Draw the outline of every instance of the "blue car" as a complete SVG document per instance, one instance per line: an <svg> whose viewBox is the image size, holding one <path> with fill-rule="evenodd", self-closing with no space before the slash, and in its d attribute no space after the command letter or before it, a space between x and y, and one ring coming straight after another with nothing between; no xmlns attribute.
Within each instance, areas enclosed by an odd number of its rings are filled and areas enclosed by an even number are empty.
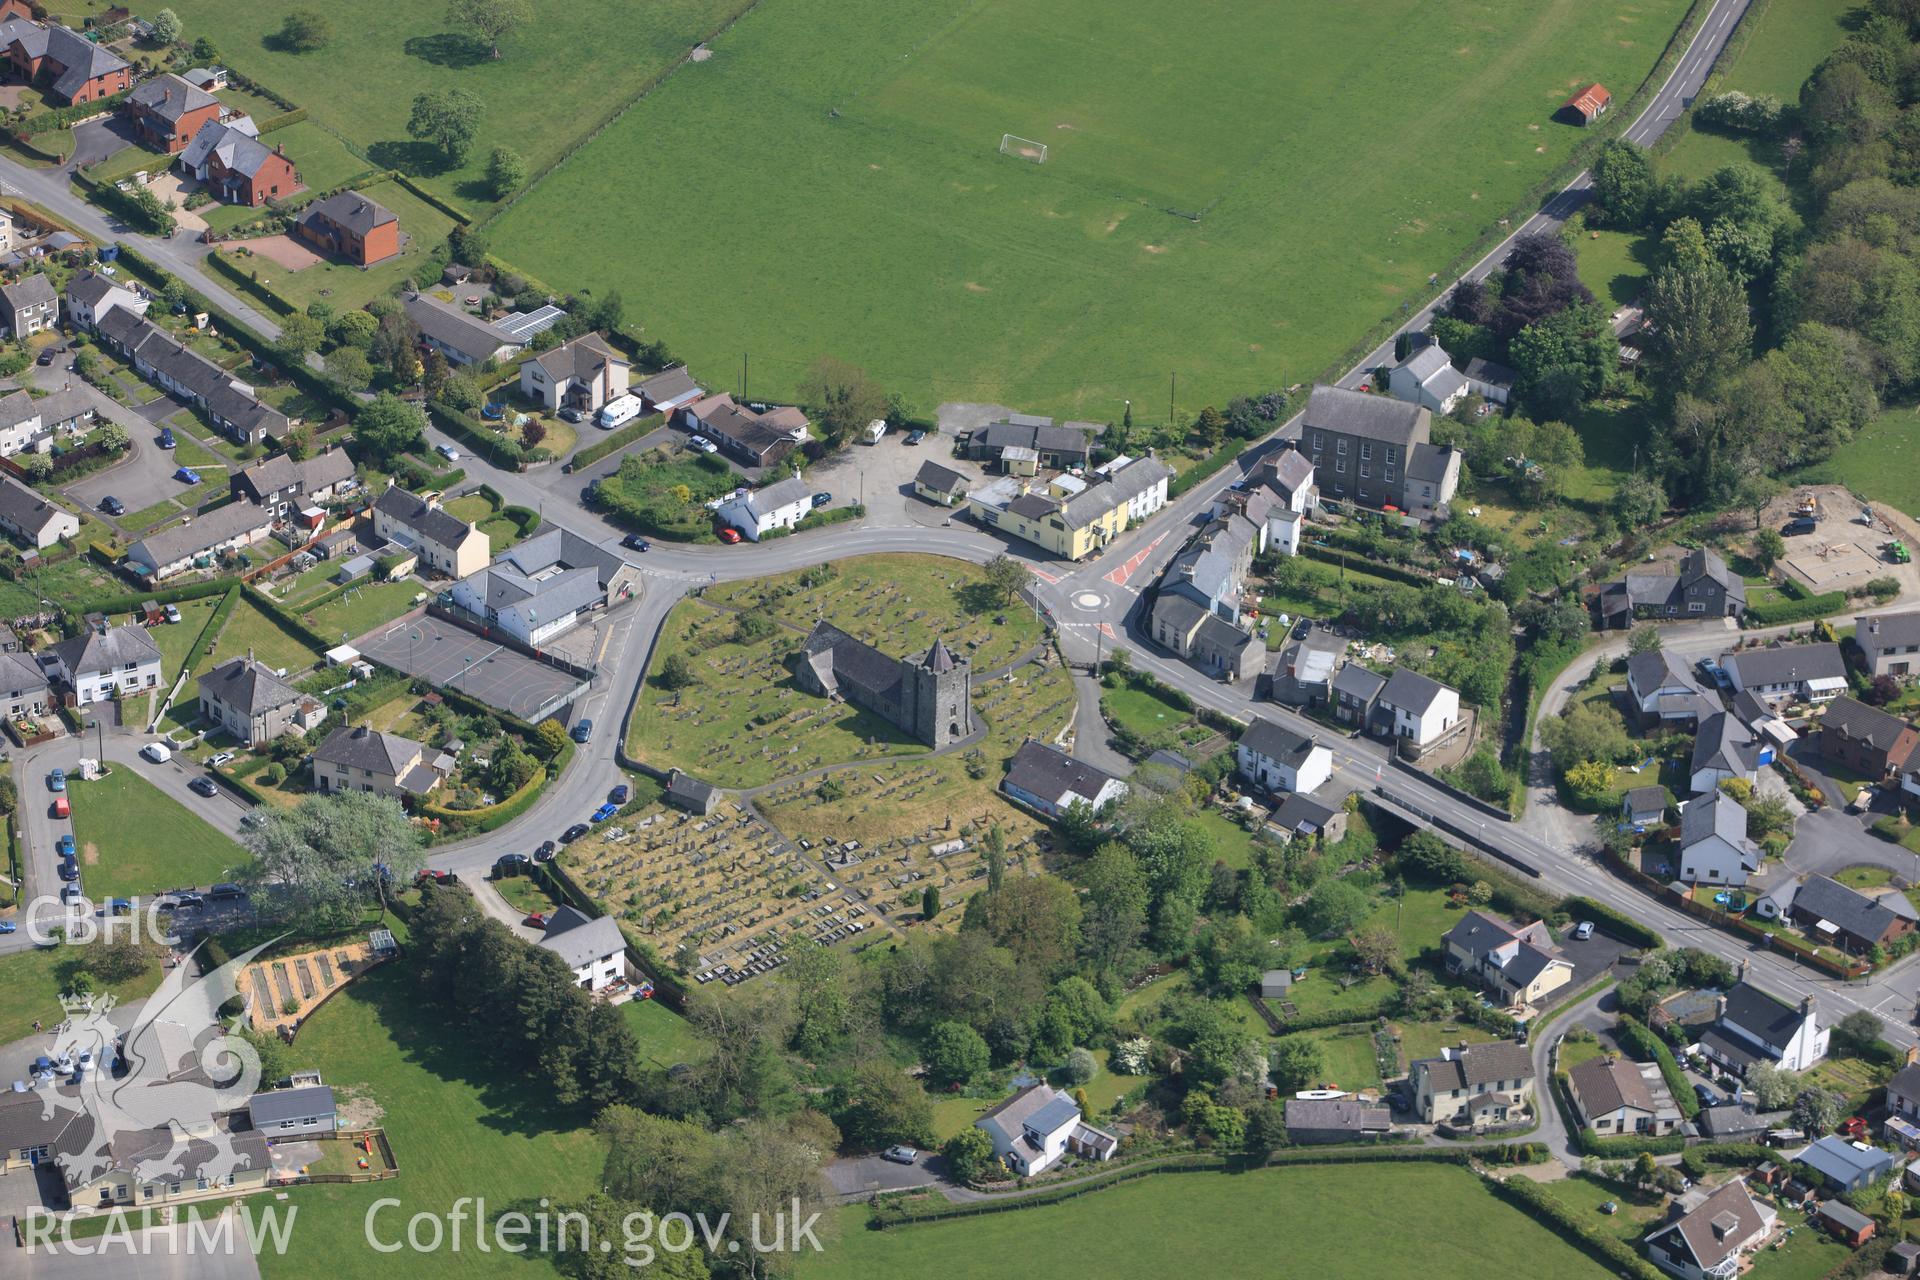
<svg viewBox="0 0 1920 1280"><path fill-rule="evenodd" d="M196 485L201 482L201 478L195 469L182 466L173 473L173 478L188 485Z"/></svg>
<svg viewBox="0 0 1920 1280"><path fill-rule="evenodd" d="M72 859L76 857L76 847L74 837L70 834L63 834L58 838L56 847L57 853L61 858Z"/></svg>
<svg viewBox="0 0 1920 1280"><path fill-rule="evenodd" d="M17 927L13 921L0 921L0 935L15 933Z"/></svg>
<svg viewBox="0 0 1920 1280"><path fill-rule="evenodd" d="M172 450L176 445L175 437L171 428L163 428L159 437L159 446L163 449Z"/></svg>
<svg viewBox="0 0 1920 1280"><path fill-rule="evenodd" d="M64 792L66 788L66 777L63 768L54 768L48 776L48 783L51 791L57 793Z"/></svg>
<svg viewBox="0 0 1920 1280"><path fill-rule="evenodd" d="M592 823L600 823L613 816L618 810L618 806L610 804L604 804L594 811L590 819Z"/></svg>
<svg viewBox="0 0 1920 1280"><path fill-rule="evenodd" d="M623 805L627 803L632 795L628 784L623 783L614 787L609 795L609 802L614 805Z"/></svg>
<svg viewBox="0 0 1920 1280"><path fill-rule="evenodd" d="M62 862L58 869L58 878L65 882L77 882L81 876L77 862L70 859Z"/></svg>
<svg viewBox="0 0 1920 1280"><path fill-rule="evenodd" d="M593 727L592 719L582 719L572 728L571 735L573 741L579 744L584 744L589 741Z"/></svg>

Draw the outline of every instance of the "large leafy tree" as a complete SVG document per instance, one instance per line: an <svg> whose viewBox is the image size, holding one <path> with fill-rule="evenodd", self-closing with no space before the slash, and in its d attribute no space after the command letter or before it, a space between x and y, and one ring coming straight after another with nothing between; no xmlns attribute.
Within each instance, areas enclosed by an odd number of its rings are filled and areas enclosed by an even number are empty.
<svg viewBox="0 0 1920 1280"><path fill-rule="evenodd" d="M389 393L382 393L361 408L354 421L354 438L375 460L389 462L401 454L418 446L423 441L427 420L424 410Z"/></svg>
<svg viewBox="0 0 1920 1280"><path fill-rule="evenodd" d="M430 143L439 148L447 164L452 168L464 164L473 146L483 105L478 97L460 88L449 88L416 95L406 128L410 137Z"/></svg>
<svg viewBox="0 0 1920 1280"><path fill-rule="evenodd" d="M499 41L531 22L532 12L528 0L451 0L446 19L448 23L472 34L489 48L493 59L501 58Z"/></svg>
<svg viewBox="0 0 1920 1280"><path fill-rule="evenodd" d="M1624 139L1612 139L1605 144L1592 169L1595 193L1609 223L1619 228L1632 229L1640 227L1646 218L1655 185L1652 161L1648 151Z"/></svg>
<svg viewBox="0 0 1920 1280"><path fill-rule="evenodd" d="M250 879L262 888L264 900L287 909L304 928L324 928L349 926L371 900L385 906L385 894L391 883L410 883L426 857L419 832L394 798L369 792L345 792L331 795L310 794L292 809L271 809L247 834L247 843L256 860Z"/></svg>
<svg viewBox="0 0 1920 1280"><path fill-rule="evenodd" d="M1670 268L1655 275L1646 309L1649 331L1644 336L1645 365L1656 389L1669 405L1681 395L1710 396L1751 357L1753 333L1745 291L1731 273L1716 262L1693 268Z"/></svg>

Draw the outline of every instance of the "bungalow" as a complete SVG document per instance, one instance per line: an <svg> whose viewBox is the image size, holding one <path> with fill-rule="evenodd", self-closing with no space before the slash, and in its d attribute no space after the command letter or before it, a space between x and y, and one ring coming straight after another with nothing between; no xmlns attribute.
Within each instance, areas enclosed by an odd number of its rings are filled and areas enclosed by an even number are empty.
<svg viewBox="0 0 1920 1280"><path fill-rule="evenodd" d="M162 656L158 645L143 626L121 626L102 631L91 629L50 646L51 673L72 689L76 705L84 706L118 696L159 688Z"/></svg>
<svg viewBox="0 0 1920 1280"><path fill-rule="evenodd" d="M1423 407L1438 415L1450 414L1470 390L1467 380L1453 365L1447 352L1436 342L1429 343L1412 352L1389 372L1387 391L1396 399Z"/></svg>
<svg viewBox="0 0 1920 1280"><path fill-rule="evenodd" d="M1627 687L1630 700L1643 725L1664 724L1693 726L1723 707L1718 694L1704 686L1685 662L1661 647L1629 657L1627 668Z"/></svg>
<svg viewBox="0 0 1920 1280"><path fill-rule="evenodd" d="M129 90L131 79L131 65L107 48L62 25L36 22L17 17L0 21L0 42L13 76L23 83L44 86L55 100L66 106L98 101Z"/></svg>
<svg viewBox="0 0 1920 1280"><path fill-rule="evenodd" d="M1629 571L1621 581L1603 586L1597 601L1602 626L1625 629L1636 619L1674 619L1739 618L1746 604L1744 579L1730 572L1724 560L1711 548L1699 548L1684 555L1675 572Z"/></svg>
<svg viewBox="0 0 1920 1280"><path fill-rule="evenodd" d="M961 473L928 459L922 464L914 479L914 492L927 501L951 508L964 499L968 486L967 478Z"/></svg>
<svg viewBox="0 0 1920 1280"><path fill-rule="evenodd" d="M1737 778L1751 783L1757 780L1758 770L1772 762L1774 751L1772 745L1759 740L1736 716L1717 711L1703 719L1696 734L1690 758L1689 784L1693 795L1703 795L1717 790L1721 782Z"/></svg>
<svg viewBox="0 0 1920 1280"><path fill-rule="evenodd" d="M728 393L707 395L681 410L682 426L711 440L720 450L745 467L764 468L784 459L794 448L810 439L808 419L798 408L782 407L760 410L737 404Z"/></svg>
<svg viewBox="0 0 1920 1280"><path fill-rule="evenodd" d="M1905 682L1920 673L1920 610L1887 615L1857 617L1854 640L1861 652L1866 669L1871 676L1885 675Z"/></svg>
<svg viewBox="0 0 1920 1280"><path fill-rule="evenodd" d="M1864 1142L1851 1141L1835 1135L1827 1135L1813 1142L1790 1158L1820 1174L1826 1189L1833 1193L1858 1191L1870 1186L1892 1170L1893 1155Z"/></svg>
<svg viewBox="0 0 1920 1280"><path fill-rule="evenodd" d="M598 332L585 334L521 361L518 381L522 396L553 411L568 407L589 414L628 393L630 362L616 352Z"/></svg>
<svg viewBox="0 0 1920 1280"><path fill-rule="evenodd" d="M1376 698L1371 730L1378 736L1395 739L1417 755L1463 730L1468 722L1461 716L1458 691L1424 675L1397 665Z"/></svg>
<svg viewBox="0 0 1920 1280"><path fill-rule="evenodd" d="M597 993L626 976L626 941L616 919L611 916L590 917L570 905L562 905L551 914L538 946L559 956L574 973L577 987Z"/></svg>
<svg viewBox="0 0 1920 1280"><path fill-rule="evenodd" d="M988 1134L993 1143L995 1158L1016 1174L1029 1177L1044 1171L1068 1154L1101 1162L1109 1160L1119 1144L1116 1136L1086 1123L1070 1095L1038 1082L1005 1099L973 1123Z"/></svg>
<svg viewBox="0 0 1920 1280"><path fill-rule="evenodd" d="M490 554L490 538L475 523L457 519L444 509L436 497L419 497L390 482L371 508L376 535L416 553L431 572L462 580L484 569Z"/></svg>
<svg viewBox="0 0 1920 1280"><path fill-rule="evenodd" d="M1820 717L1818 744L1823 757L1870 779L1885 779L1895 776L1920 744L1920 733L1909 723L1878 708L1869 706L1849 696L1835 697Z"/></svg>
<svg viewBox="0 0 1920 1280"><path fill-rule="evenodd" d="M1717 1001L1718 1011L1715 1022L1701 1033L1699 1046L1704 1055L1741 1077L1756 1062L1765 1062L1789 1071L1805 1071L1826 1056L1831 1030L1818 1025L1810 995L1796 1006L1764 992L1746 982L1743 977Z"/></svg>
<svg viewBox="0 0 1920 1280"><path fill-rule="evenodd" d="M395 214L357 191L344 191L307 205L292 226L293 234L318 249L365 268L397 255L400 250L400 228ZM443 353L454 359L448 348L459 350L464 356L455 363L483 363L494 355L484 353L491 325L462 335L452 321L443 321L436 315L432 321L439 334L428 336L428 324L417 315L412 304L420 295L411 295L407 310L429 341L444 342ZM441 308L455 317L468 318L464 312L450 307ZM506 347L514 341L504 334L497 347Z"/></svg>
<svg viewBox="0 0 1920 1280"><path fill-rule="evenodd" d="M247 1109L253 1129L274 1140L310 1135L336 1133L338 1126L338 1115L333 1089L324 1085L309 1085L274 1090L254 1095L249 1101Z"/></svg>
<svg viewBox="0 0 1920 1280"><path fill-rule="evenodd" d="M1864 954L1914 930L1920 919L1902 893L1894 892L1878 896L1865 895L1824 875L1809 875L1799 886L1785 910L1786 917L1806 930L1815 940L1855 954Z"/></svg>
<svg viewBox="0 0 1920 1280"><path fill-rule="evenodd" d="M644 379L631 390L641 398L643 412L660 414L670 421L679 410L702 399L705 393L692 377L685 365L668 369Z"/></svg>
<svg viewBox="0 0 1920 1280"><path fill-rule="evenodd" d="M573 627L586 615L631 597L639 573L616 553L561 527L549 527L505 552L479 572L456 583L451 600L485 625L530 647L540 647Z"/></svg>
<svg viewBox="0 0 1920 1280"><path fill-rule="evenodd" d="M323 792L367 791L396 797L427 795L440 784L447 769L441 765L442 757L431 763L423 759L424 745L400 735L378 731L364 725L337 727L312 754L316 790Z"/></svg>
<svg viewBox="0 0 1920 1280"><path fill-rule="evenodd" d="M249 656L231 658L199 678L198 701L202 718L250 748L258 749L287 733L304 733L320 725L327 711L319 701L292 688L272 669Z"/></svg>
<svg viewBox="0 0 1920 1280"><path fill-rule="evenodd" d="M1669 801L1669 793L1665 787L1657 784L1632 788L1624 793L1622 803L1622 818L1625 823L1639 830L1643 830L1663 825Z"/></svg>
<svg viewBox="0 0 1920 1280"><path fill-rule="evenodd" d="M1771 1205L1752 1196L1743 1178L1736 1178L1709 1193L1702 1187L1694 1194L1674 1202L1672 1219L1644 1238L1650 1258L1657 1266L1682 1280L1696 1280L1739 1273L1739 1258L1758 1250L1777 1226L1777 1214Z"/></svg>
<svg viewBox="0 0 1920 1280"><path fill-rule="evenodd" d="M720 522L737 530L756 543L775 530L791 530L813 510L811 486L800 476L794 475L757 489L737 488L716 510L715 515Z"/></svg>
<svg viewBox="0 0 1920 1280"><path fill-rule="evenodd" d="M178 163L182 171L206 184L209 193L226 204L259 207L271 199L286 198L306 188L283 146L270 147L259 139L251 117L239 116L229 121L209 123L201 127L181 154Z"/></svg>
<svg viewBox="0 0 1920 1280"><path fill-rule="evenodd" d="M1127 794L1127 783L1050 745L1029 738L1011 760L1000 788L1011 798L1051 818L1058 818L1075 805L1085 804L1096 812Z"/></svg>
<svg viewBox="0 0 1920 1280"><path fill-rule="evenodd" d="M1329 844L1343 840L1348 830L1348 816L1343 797L1329 795L1325 800L1316 796L1294 791L1287 796L1267 820L1266 827L1284 840L1318 837Z"/></svg>
<svg viewBox="0 0 1920 1280"><path fill-rule="evenodd" d="M50 684L44 671L30 654L10 650L0 651L0 713L9 719L45 714L50 705Z"/></svg>
<svg viewBox="0 0 1920 1280"><path fill-rule="evenodd" d="M1314 738L1298 733L1257 715L1238 740L1235 748L1238 772L1253 786L1269 791L1312 793L1331 778L1333 753Z"/></svg>
<svg viewBox="0 0 1920 1280"><path fill-rule="evenodd" d="M1727 654L1719 660L1736 693L1751 691L1770 705L1807 702L1818 703L1832 700L1847 688L1845 664L1838 645L1830 642L1802 644L1785 644Z"/></svg>
<svg viewBox="0 0 1920 1280"><path fill-rule="evenodd" d="M1683 1119L1654 1063L1641 1066L1619 1057L1607 1056L1584 1061L1569 1072L1568 1084L1573 1104L1583 1127L1602 1137L1629 1135L1661 1136L1673 1132Z"/></svg>
<svg viewBox="0 0 1920 1280"><path fill-rule="evenodd" d="M1539 919L1518 927L1480 911L1469 911L1442 937L1447 970L1478 979L1506 1004L1533 1004L1571 982L1575 966L1561 955L1549 928Z"/></svg>
<svg viewBox="0 0 1920 1280"><path fill-rule="evenodd" d="M165 73L148 80L135 89L126 100L126 112L139 141L150 148L170 155L182 152L205 125L218 123L223 110L220 100L175 74Z"/></svg>
<svg viewBox="0 0 1920 1280"><path fill-rule="evenodd" d="M1391 1112L1388 1107L1368 1104L1353 1098L1329 1099L1303 1099L1295 1097L1287 1100L1285 1107L1285 1122L1290 1141L1297 1145L1324 1143L1352 1143L1377 1140L1390 1134L1392 1129Z"/></svg>
<svg viewBox="0 0 1920 1280"><path fill-rule="evenodd" d="M120 285L110 278L90 270L79 271L68 283L66 294L66 310L70 319L79 327L92 331L100 318L114 308L124 309L136 318L144 317L150 304L149 300Z"/></svg>
<svg viewBox="0 0 1920 1280"><path fill-rule="evenodd" d="M271 511L245 503L231 502L189 522L151 533L129 547L125 560L126 567L152 585L198 565L210 564L223 553L262 543L270 536L276 519Z"/></svg>
<svg viewBox="0 0 1920 1280"><path fill-rule="evenodd" d="M43 550L80 533L79 518L10 475L0 475L0 529L29 548Z"/></svg>
<svg viewBox="0 0 1920 1280"><path fill-rule="evenodd" d="M1688 882L1735 887L1746 885L1749 874L1762 866L1762 853L1747 837L1747 812L1731 795L1718 790L1688 803L1682 811L1680 853L1680 879Z"/></svg>
<svg viewBox="0 0 1920 1280"><path fill-rule="evenodd" d="M1415 1104L1415 1114L1426 1124L1443 1123L1477 1129L1505 1124L1531 1112L1536 1072L1528 1048L1508 1040L1480 1044L1443 1048L1438 1058L1416 1060L1411 1066L1409 1081Z"/></svg>
<svg viewBox="0 0 1920 1280"><path fill-rule="evenodd" d="M438 352L453 365L481 365L515 356L525 348L525 342L503 329L457 307L420 294L408 294L404 300L403 309L420 333L423 346ZM318 232L303 232L310 240Z"/></svg>

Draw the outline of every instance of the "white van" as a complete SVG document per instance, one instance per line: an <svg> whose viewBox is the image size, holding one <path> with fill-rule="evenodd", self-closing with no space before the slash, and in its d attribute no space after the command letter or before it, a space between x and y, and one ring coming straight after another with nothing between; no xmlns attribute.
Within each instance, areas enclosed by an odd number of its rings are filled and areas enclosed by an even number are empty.
<svg viewBox="0 0 1920 1280"><path fill-rule="evenodd" d="M171 759L172 752L170 747L164 744L156 742L147 744L141 748L140 755L152 762L158 764L168 763Z"/></svg>
<svg viewBox="0 0 1920 1280"><path fill-rule="evenodd" d="M596 418L597 425L603 429L613 429L633 420L640 415L642 408L642 400L636 395L623 395L604 404Z"/></svg>
<svg viewBox="0 0 1920 1280"><path fill-rule="evenodd" d="M863 432L862 438L866 444L872 445L876 444L887 434L888 426L885 420L872 420Z"/></svg>

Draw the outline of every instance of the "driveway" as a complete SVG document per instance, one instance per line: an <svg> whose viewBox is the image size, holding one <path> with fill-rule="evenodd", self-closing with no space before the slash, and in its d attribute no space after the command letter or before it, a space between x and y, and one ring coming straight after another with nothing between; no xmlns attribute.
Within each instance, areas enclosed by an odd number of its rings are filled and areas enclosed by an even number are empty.
<svg viewBox="0 0 1920 1280"><path fill-rule="evenodd" d="M944 1157L923 1153L914 1165L903 1165L872 1156L836 1159L826 1166L824 1172L835 1192L844 1200L862 1199L875 1193L938 1185L943 1182Z"/></svg>
<svg viewBox="0 0 1920 1280"><path fill-rule="evenodd" d="M68 163L68 168L79 168L106 159L133 144L132 127L121 114L115 113L106 118L86 123L74 128L75 150ZM155 164L165 164L163 160L156 156Z"/></svg>
<svg viewBox="0 0 1920 1280"><path fill-rule="evenodd" d="M1815 873L1831 876L1848 867L1865 865L1884 868L1908 883L1920 881L1920 857L1871 833L1867 827L1878 815L1874 813L1851 814L1830 805L1800 818L1784 859L1785 868L1793 875Z"/></svg>

